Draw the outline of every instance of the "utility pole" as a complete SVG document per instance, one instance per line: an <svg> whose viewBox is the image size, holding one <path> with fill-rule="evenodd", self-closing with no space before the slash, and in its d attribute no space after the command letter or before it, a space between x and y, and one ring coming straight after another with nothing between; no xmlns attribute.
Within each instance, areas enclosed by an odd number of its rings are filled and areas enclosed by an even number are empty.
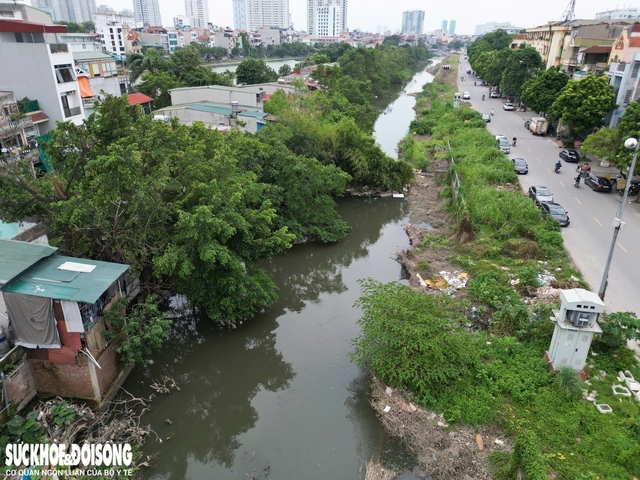
<svg viewBox="0 0 640 480"><path fill-rule="evenodd" d="M619 232L624 226L624 222L622 222L622 217L626 203L631 182L634 172L637 159L638 151L640 147L640 142L634 138L629 138L624 142L624 146L629 149L634 149L633 157L627 178L621 203L617 213L617 215L613 222L614 230L613 236L606 262L602 280L598 294L599 297L603 300L606 291L608 276L614 250Z"/></svg>

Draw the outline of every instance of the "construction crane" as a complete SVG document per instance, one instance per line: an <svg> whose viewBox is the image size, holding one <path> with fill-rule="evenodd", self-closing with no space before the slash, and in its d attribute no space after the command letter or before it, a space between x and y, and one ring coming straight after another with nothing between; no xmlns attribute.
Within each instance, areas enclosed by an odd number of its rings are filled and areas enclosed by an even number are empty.
<svg viewBox="0 0 640 480"><path fill-rule="evenodd" d="M563 14L563 22L570 22L575 19L575 0L570 0L568 5Z"/></svg>

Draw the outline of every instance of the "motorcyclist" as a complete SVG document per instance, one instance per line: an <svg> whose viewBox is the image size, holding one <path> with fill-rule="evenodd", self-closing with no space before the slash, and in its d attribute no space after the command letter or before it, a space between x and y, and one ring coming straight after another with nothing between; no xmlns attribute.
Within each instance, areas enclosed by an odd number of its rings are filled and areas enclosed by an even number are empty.
<svg viewBox="0 0 640 480"><path fill-rule="evenodd" d="M491 112L492 117L494 114L494 109L492 108L490 114Z"/></svg>
<svg viewBox="0 0 640 480"><path fill-rule="evenodd" d="M485 96L483 93L482 98L483 102L485 100Z"/></svg>
<svg viewBox="0 0 640 480"><path fill-rule="evenodd" d="M515 147L516 146L517 138L514 136L512 140L513 141L513 145L511 146Z"/></svg>
<svg viewBox="0 0 640 480"><path fill-rule="evenodd" d="M555 165L555 172L558 173L559 173L562 166L562 164L560 160L558 160Z"/></svg>

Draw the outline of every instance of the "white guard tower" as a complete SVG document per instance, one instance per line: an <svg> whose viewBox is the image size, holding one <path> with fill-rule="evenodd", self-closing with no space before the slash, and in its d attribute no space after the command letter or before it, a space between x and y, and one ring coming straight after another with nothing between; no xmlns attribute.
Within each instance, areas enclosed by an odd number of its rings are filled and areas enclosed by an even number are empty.
<svg viewBox="0 0 640 480"><path fill-rule="evenodd" d="M560 291L561 309L553 311L554 315L551 320L556 323L549 350L547 353L549 362L552 368L556 370L567 365L580 372L584 367L594 333L601 335L602 331L597 322L598 315L604 311L605 306L601 299L594 293L583 289L571 289Z"/></svg>

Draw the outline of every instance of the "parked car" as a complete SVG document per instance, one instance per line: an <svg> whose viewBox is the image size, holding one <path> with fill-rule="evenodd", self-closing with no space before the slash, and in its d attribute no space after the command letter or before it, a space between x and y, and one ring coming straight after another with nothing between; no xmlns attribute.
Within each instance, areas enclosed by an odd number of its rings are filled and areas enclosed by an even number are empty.
<svg viewBox="0 0 640 480"><path fill-rule="evenodd" d="M490 94L490 98L500 98L500 93L496 91L492 91Z"/></svg>
<svg viewBox="0 0 640 480"><path fill-rule="evenodd" d="M511 160L514 165L515 171L518 174L527 174L528 172L528 165L526 161L524 159L520 158L515 158Z"/></svg>
<svg viewBox="0 0 640 480"><path fill-rule="evenodd" d="M559 204L551 202L544 202L539 204L542 214L543 218L547 218L549 215L553 218L559 222L562 227L567 227L570 223L570 219L566 210Z"/></svg>
<svg viewBox="0 0 640 480"><path fill-rule="evenodd" d="M483 113L481 117L485 122L490 123L491 121L491 115L487 113Z"/></svg>
<svg viewBox="0 0 640 480"><path fill-rule="evenodd" d="M524 122L524 128L528 130L529 130L529 129L531 122L532 121L528 120Z"/></svg>
<svg viewBox="0 0 640 480"><path fill-rule="evenodd" d="M572 163L578 163L580 160L580 154L576 150L570 149L568 150L564 150L559 153L559 157L565 161L565 162Z"/></svg>
<svg viewBox="0 0 640 480"><path fill-rule="evenodd" d="M537 204L545 202L554 202L553 195L550 191L546 186L538 185L534 185L529 187L528 194L531 199L534 200L534 203Z"/></svg>
<svg viewBox="0 0 640 480"><path fill-rule="evenodd" d="M503 110L508 111L513 111L514 109L514 105L511 103L507 103L503 104Z"/></svg>
<svg viewBox="0 0 640 480"><path fill-rule="evenodd" d="M470 93L465 91L464 93L463 91L462 99L463 99L467 100L471 98Z"/></svg>
<svg viewBox="0 0 640 480"><path fill-rule="evenodd" d="M597 176L593 174L589 174L585 179L585 184L591 187L593 191L604 192L612 192L612 186L611 182L607 179L603 177Z"/></svg>

